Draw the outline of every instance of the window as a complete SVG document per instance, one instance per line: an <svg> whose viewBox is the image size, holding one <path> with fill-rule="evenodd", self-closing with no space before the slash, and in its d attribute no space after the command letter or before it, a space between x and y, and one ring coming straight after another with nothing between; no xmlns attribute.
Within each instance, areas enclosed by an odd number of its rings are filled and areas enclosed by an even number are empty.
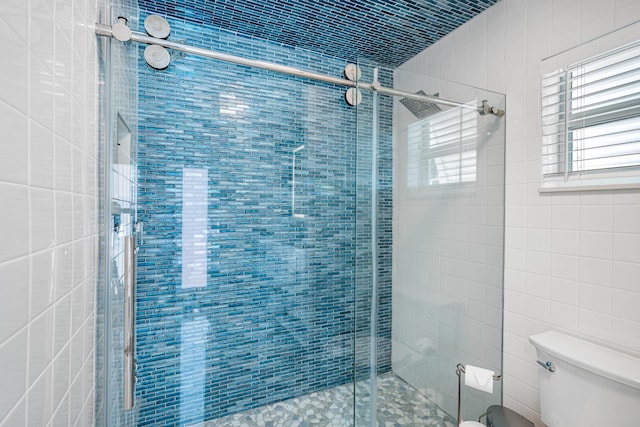
<svg viewBox="0 0 640 427"><path fill-rule="evenodd" d="M476 180L477 134L478 118L477 109L455 108L439 112L408 125L408 188L417 188L445 184L472 182Z"/></svg>
<svg viewBox="0 0 640 427"><path fill-rule="evenodd" d="M581 188L613 188L621 186L640 186L640 40L555 70L542 75L542 191Z"/></svg>

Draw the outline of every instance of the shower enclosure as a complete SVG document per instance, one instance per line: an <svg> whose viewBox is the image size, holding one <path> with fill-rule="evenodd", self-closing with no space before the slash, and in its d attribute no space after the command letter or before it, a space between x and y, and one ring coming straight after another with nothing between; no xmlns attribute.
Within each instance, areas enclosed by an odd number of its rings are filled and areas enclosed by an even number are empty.
<svg viewBox="0 0 640 427"><path fill-rule="evenodd" d="M147 45L100 38L100 68L103 84L101 117L103 216L101 284L97 330L97 420L103 425L219 425L321 425L370 426L389 421L401 425L453 425L457 402L455 366L461 361L501 371L504 119L478 108L483 102L504 109L504 96L359 61L361 103L348 106L343 86L168 50L171 65L162 71L149 66L143 56ZM194 47L268 61L339 78L348 61L287 47L169 18L172 40ZM100 20L111 25L124 16L130 29L143 31L142 21L150 14L125 4L114 4ZM502 402L499 384L491 396L463 391L463 414L475 419L489 404ZM432 104L411 94L420 93L460 101L460 106ZM395 96L365 89L373 81L402 95Z"/></svg>

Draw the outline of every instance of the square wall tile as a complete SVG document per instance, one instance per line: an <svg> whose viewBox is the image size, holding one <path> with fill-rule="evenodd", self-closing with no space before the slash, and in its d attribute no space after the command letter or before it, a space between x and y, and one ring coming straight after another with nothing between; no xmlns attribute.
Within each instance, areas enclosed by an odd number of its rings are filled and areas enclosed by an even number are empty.
<svg viewBox="0 0 640 427"><path fill-rule="evenodd" d="M29 251L29 192L28 187L20 185L6 184L0 182L0 200L2 200L4 208L0 210L0 224L7 225L3 233L3 241L6 244L0 245L0 262L26 255Z"/></svg>

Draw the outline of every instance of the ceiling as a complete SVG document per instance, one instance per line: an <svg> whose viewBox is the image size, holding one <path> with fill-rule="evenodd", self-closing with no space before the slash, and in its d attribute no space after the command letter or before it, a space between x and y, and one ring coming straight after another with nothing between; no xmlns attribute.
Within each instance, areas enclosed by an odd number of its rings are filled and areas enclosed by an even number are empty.
<svg viewBox="0 0 640 427"><path fill-rule="evenodd" d="M242 34L350 60L367 59L384 66L395 67L404 62L499 0L139 0L139 6L145 12L210 25Z"/></svg>

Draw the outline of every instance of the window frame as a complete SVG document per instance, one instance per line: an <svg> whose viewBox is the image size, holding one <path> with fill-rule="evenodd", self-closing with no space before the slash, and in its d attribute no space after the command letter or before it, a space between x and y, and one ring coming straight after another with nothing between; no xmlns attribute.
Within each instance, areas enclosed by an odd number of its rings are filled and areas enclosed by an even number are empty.
<svg viewBox="0 0 640 427"><path fill-rule="evenodd" d="M603 55L612 54L615 50L640 41L640 23L635 23L548 58L542 59L540 70L541 106L540 124L541 134L541 165L540 192L598 190L609 190L621 188L640 188L640 164L623 169L571 170L572 156L577 150L572 149L570 137L575 130L592 128L599 124L630 119L629 110L640 120L640 105L635 101L625 101L609 106L598 107L605 115L593 119L594 110L571 113L571 67L579 63L583 63ZM551 96L557 96L558 109L545 116L545 106L554 107L554 104L545 105L545 90L553 87L562 88L555 92L551 92ZM545 145L544 126L555 126L563 128L555 134L560 142ZM558 82L545 86L545 79L558 76ZM550 116L563 117L555 123L545 122ZM554 163L544 163L554 154L558 160ZM555 172L548 172L555 165L564 166ZM618 110L626 104L632 108L623 112ZM580 126L569 125L582 119ZM610 116L605 116L608 111Z"/></svg>

